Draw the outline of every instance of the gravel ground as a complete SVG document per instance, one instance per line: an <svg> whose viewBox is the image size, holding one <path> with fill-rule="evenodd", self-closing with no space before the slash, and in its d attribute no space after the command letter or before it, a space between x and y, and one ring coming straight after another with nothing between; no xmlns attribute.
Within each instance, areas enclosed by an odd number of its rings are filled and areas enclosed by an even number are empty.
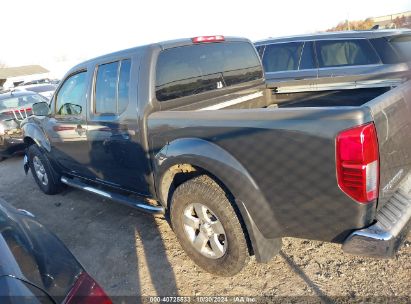
<svg viewBox="0 0 411 304"><path fill-rule="evenodd" d="M25 176L22 167L22 158L18 157L0 162L0 197L17 207L26 209L34 213L41 222L58 235L88 271L117 303L135 303L141 300L140 296L264 296L273 298L253 298L252 300L270 301L317 302L329 303L338 302L373 302L411 303L411 234L395 259L382 260L344 255L339 245L313 241L285 238L282 252L267 264L257 264L253 258L250 264L239 274L230 278L217 277L204 272L191 261L182 250L167 222L160 218L155 218L132 209L74 189L67 189L61 194L53 196L46 196L39 191L31 175ZM150 303L150 297L143 300Z"/></svg>

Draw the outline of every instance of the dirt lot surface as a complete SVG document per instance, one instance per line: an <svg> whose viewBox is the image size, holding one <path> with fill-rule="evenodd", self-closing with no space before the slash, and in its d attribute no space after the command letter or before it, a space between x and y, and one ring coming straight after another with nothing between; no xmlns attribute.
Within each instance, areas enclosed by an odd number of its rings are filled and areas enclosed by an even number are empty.
<svg viewBox="0 0 411 304"><path fill-rule="evenodd" d="M88 271L117 303L136 303L141 300L140 296L276 296L272 298L256 298L264 301L275 300L282 302L286 300L331 303L336 300L346 302L356 301L404 303L411 301L411 235L407 240L397 256L390 260L381 260L344 255L339 245L298 239L284 239L283 251L268 264L257 264L253 258L250 264L237 276L229 278L216 277L201 270L185 255L166 221L142 214L135 210L74 189L67 189L61 194L53 196L46 196L39 191L31 175L25 176L22 167L22 158L18 157L0 162L0 197L17 207L27 209L36 215L37 219L58 235ZM290 296L299 296L291 300Z"/></svg>

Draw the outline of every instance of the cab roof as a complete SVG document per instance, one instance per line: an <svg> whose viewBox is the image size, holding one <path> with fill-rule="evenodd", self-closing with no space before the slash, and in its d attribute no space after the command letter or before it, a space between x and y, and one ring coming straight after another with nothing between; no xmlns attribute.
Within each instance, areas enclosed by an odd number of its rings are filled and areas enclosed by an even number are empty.
<svg viewBox="0 0 411 304"><path fill-rule="evenodd" d="M160 48L163 50L171 48L184 46L197 44L198 43L193 43L192 38L185 38L179 39L165 41L139 46L110 53L90 59L80 63L69 70L69 74L86 66L91 63L95 61L100 61L112 56L121 56L122 54L137 53L146 51L150 49L156 48ZM204 43L213 43L236 42L247 42L251 43L250 39L240 37L224 36L224 41L208 42Z"/></svg>

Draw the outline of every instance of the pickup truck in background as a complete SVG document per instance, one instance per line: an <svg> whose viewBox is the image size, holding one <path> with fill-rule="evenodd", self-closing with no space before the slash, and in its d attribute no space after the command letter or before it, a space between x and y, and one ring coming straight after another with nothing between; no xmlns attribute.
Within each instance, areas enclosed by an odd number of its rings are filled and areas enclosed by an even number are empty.
<svg viewBox="0 0 411 304"><path fill-rule="evenodd" d="M11 91L6 93L0 93L0 161L16 154L22 154L25 149L22 132L20 126L21 122L26 118L32 114L32 106L34 103L45 102L49 101L44 97L34 92L26 91Z"/></svg>
<svg viewBox="0 0 411 304"><path fill-rule="evenodd" d="M27 152L25 163L26 172L30 169L41 190L47 194L56 194L66 185L82 189L150 213L167 215L183 249L202 268L212 273L225 276L234 275L245 266L251 254L260 262L268 261L281 250L281 237L293 237L340 243L345 252L376 257L389 257L395 254L409 229L411 214L411 84L406 82L394 88L389 87L369 98L352 95L349 104L336 102L329 96L330 103L312 101L306 106L300 97L283 107L266 87L263 69L256 50L248 39L217 36L205 36L158 43L133 48L86 61L71 69L61 82L49 105L42 102L33 106L34 115L25 120L23 128Z"/></svg>

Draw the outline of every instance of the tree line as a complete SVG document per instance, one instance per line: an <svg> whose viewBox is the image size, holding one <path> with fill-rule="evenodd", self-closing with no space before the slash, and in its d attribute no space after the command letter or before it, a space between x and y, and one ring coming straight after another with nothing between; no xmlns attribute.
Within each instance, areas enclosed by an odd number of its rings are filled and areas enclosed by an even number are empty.
<svg viewBox="0 0 411 304"><path fill-rule="evenodd" d="M327 32L335 31L358 30L371 30L374 25L373 19L372 18L368 18L364 20L348 21L348 20L341 22L336 26L327 30ZM392 28L411 28L411 16L404 16L403 14L403 16L395 18L392 22Z"/></svg>

